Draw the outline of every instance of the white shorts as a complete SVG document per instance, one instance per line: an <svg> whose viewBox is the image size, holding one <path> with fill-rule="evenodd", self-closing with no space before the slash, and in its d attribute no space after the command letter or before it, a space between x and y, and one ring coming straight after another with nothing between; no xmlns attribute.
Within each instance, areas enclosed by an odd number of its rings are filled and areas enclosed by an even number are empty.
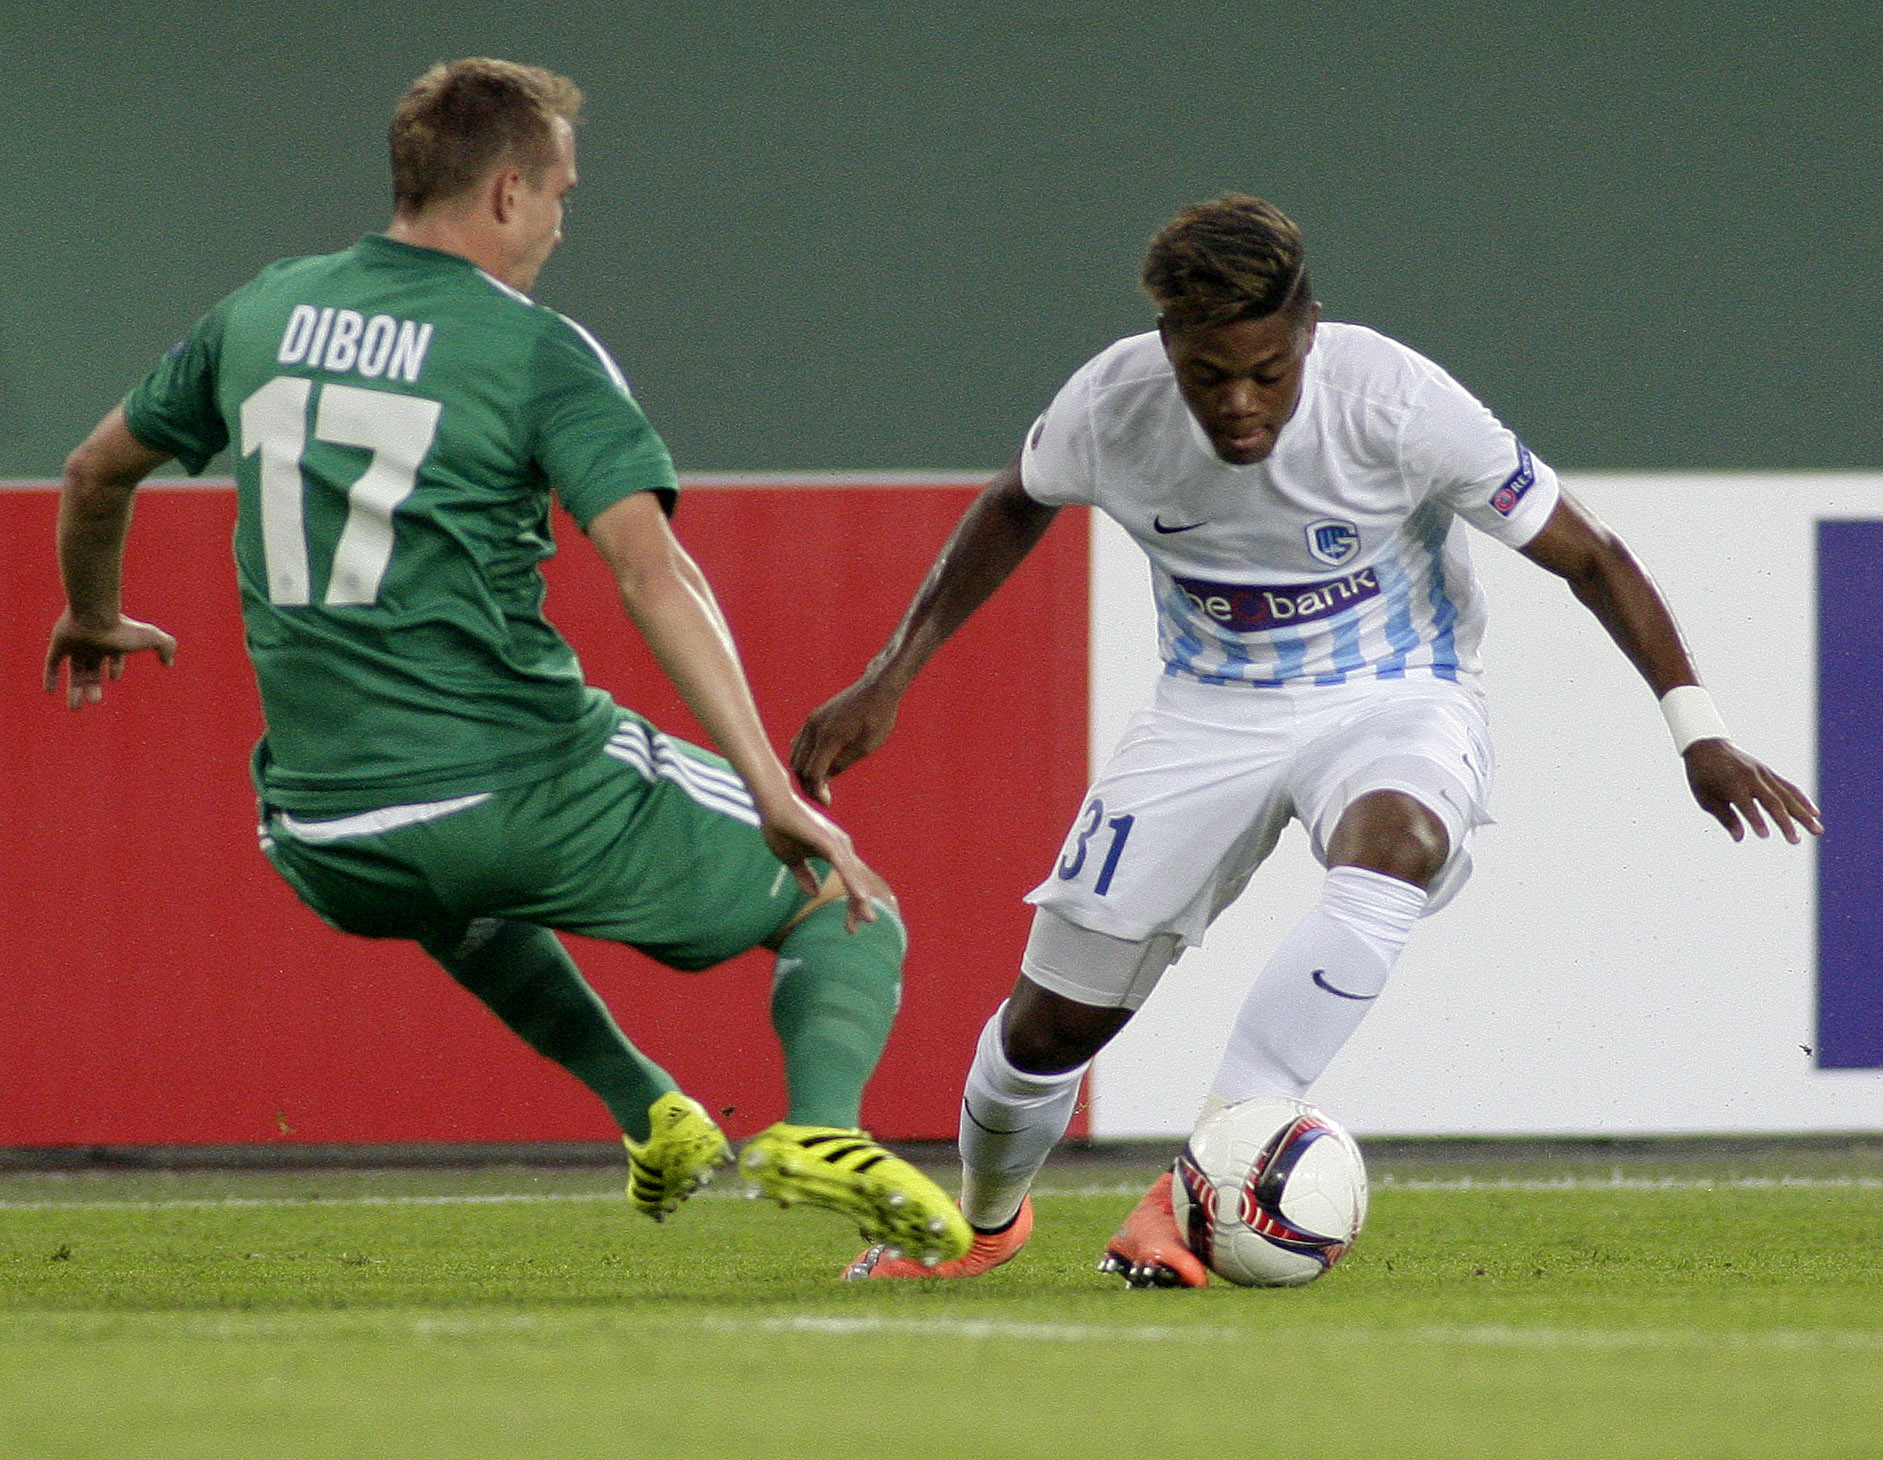
<svg viewBox="0 0 1883 1460"><path fill-rule="evenodd" d="M1345 810L1363 795L1384 789L1405 792L1436 815L1447 831L1451 855L1429 889L1428 914L1443 906L1470 876L1472 830L1485 823L1493 764L1484 699L1477 690L1439 679L1374 680L1337 686L1224 687L1166 675L1149 706L1137 713L1092 787L1053 872L1026 900L1078 926L1134 943L1169 933L1181 947L1199 943L1213 919L1240 894L1291 818L1301 821L1317 859L1325 863L1327 842Z"/></svg>

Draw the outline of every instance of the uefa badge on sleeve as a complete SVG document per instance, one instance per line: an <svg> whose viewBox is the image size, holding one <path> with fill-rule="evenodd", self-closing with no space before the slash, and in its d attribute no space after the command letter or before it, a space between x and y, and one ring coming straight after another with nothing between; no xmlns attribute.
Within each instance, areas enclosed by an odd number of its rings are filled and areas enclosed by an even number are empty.
<svg viewBox="0 0 1883 1460"><path fill-rule="evenodd" d="M1490 498L1490 505L1501 515L1509 517L1536 479L1533 459L1525 446L1517 441L1518 461L1517 468Z"/></svg>

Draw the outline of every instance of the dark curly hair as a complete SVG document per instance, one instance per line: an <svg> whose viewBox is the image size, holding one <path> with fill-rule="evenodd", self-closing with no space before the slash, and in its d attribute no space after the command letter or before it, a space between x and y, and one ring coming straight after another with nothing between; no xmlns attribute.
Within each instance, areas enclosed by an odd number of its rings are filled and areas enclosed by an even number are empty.
<svg viewBox="0 0 1883 1460"><path fill-rule="evenodd" d="M1209 327L1285 312L1296 319L1304 318L1314 302L1299 228L1275 206L1254 196L1231 194L1184 209L1151 240L1141 269L1140 284L1167 323L1178 328Z"/></svg>

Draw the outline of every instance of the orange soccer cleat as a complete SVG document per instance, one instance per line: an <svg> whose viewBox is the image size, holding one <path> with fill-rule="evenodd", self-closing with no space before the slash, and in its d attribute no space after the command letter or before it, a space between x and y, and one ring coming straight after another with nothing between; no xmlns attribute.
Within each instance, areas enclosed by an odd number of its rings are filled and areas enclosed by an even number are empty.
<svg viewBox="0 0 1883 1460"><path fill-rule="evenodd" d="M1210 1275L1201 1260L1185 1245L1175 1219L1171 1197L1172 1175L1167 1171L1160 1175L1111 1239L1099 1265L1099 1271L1123 1276L1129 1286L1138 1288L1169 1287L1208 1288Z"/></svg>
<svg viewBox="0 0 1883 1460"><path fill-rule="evenodd" d="M1024 1198L1015 1219L1005 1228L995 1233L975 1232L968 1252L960 1258L928 1266L899 1254L887 1244L875 1244L857 1257L843 1272L844 1279L853 1281L913 1278L960 1278L978 1276L1007 1262L1017 1255L1029 1238L1033 1227L1033 1213L1029 1196Z"/></svg>

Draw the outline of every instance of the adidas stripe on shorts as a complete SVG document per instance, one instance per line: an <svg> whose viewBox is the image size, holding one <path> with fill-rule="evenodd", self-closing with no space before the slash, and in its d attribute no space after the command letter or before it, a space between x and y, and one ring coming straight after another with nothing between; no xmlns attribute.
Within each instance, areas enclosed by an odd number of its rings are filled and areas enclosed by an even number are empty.
<svg viewBox="0 0 1883 1460"><path fill-rule="evenodd" d="M560 774L536 782L419 806L389 807L340 818L309 820L264 810L263 847L278 869L315 911L337 928L366 936L413 938L437 950L453 944L473 918L507 918L628 944L675 968L700 970L766 941L807 899L758 834L759 818L741 778L723 758L659 731L642 717L624 709L612 738L592 756Z"/></svg>

